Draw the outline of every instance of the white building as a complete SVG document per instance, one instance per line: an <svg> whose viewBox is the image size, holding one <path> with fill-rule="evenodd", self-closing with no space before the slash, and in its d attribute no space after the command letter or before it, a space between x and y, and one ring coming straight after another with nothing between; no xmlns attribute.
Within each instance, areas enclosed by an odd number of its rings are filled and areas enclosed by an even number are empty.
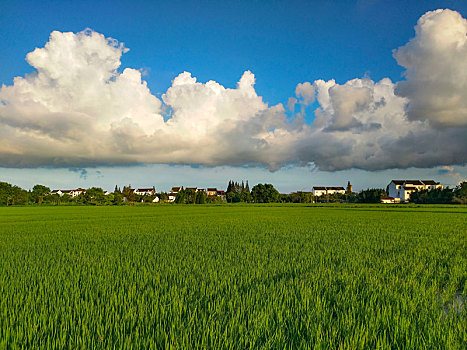
<svg viewBox="0 0 467 350"><path fill-rule="evenodd" d="M184 188L182 187L181 187L175 186L177 187L172 187L171 191L168 193L168 197L167 201L170 202L174 202L178 193Z"/></svg>
<svg viewBox="0 0 467 350"><path fill-rule="evenodd" d="M312 189L312 191L313 195L319 197L319 196L335 194L335 193L344 194L345 194L346 191L344 187L336 187L328 186L324 187L314 186Z"/></svg>
<svg viewBox="0 0 467 350"><path fill-rule="evenodd" d="M57 194L61 197L66 194L71 196L73 198L81 194L86 193L86 190L81 188L77 188L79 189L69 190L54 190L49 194Z"/></svg>
<svg viewBox="0 0 467 350"><path fill-rule="evenodd" d="M86 190L81 188L77 188L79 189L71 190L70 193L71 197L73 198L81 194L85 194L86 192Z"/></svg>
<svg viewBox="0 0 467 350"><path fill-rule="evenodd" d="M134 191L134 192L136 195L145 196L151 196L155 194L156 193L155 188L156 187L151 187L153 188L139 188Z"/></svg>
<svg viewBox="0 0 467 350"><path fill-rule="evenodd" d="M433 180L392 180L387 187L387 192L389 197L393 197L395 202L407 202L409 199L412 192L423 190L430 190L439 188L443 189L443 185Z"/></svg>

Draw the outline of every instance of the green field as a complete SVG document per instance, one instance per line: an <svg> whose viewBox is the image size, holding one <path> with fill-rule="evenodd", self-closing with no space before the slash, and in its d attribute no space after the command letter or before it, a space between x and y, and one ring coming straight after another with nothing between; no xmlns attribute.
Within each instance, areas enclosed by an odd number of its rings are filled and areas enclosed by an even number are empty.
<svg viewBox="0 0 467 350"><path fill-rule="evenodd" d="M216 206L160 205L129 207L30 207L0 208L0 349L121 349L179 348L238 349L254 348L375 349L465 349L467 345L467 315L465 303L467 294L467 209L463 207L361 207L253 206Z"/></svg>

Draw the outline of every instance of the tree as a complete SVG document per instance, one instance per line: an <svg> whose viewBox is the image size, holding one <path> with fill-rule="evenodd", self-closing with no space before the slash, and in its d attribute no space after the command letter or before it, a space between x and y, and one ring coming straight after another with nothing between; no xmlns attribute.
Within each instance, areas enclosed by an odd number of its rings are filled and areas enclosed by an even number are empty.
<svg viewBox="0 0 467 350"><path fill-rule="evenodd" d="M467 181L462 181L454 190L454 196L453 198L455 202L462 204L467 204Z"/></svg>
<svg viewBox="0 0 467 350"><path fill-rule="evenodd" d="M205 204L206 202L206 193L203 191L198 191L196 194L196 204Z"/></svg>
<svg viewBox="0 0 467 350"><path fill-rule="evenodd" d="M50 192L50 188L46 186L37 184L33 187L31 194L34 203L42 204L44 197L48 195Z"/></svg>
<svg viewBox="0 0 467 350"><path fill-rule="evenodd" d="M185 189L185 194L184 203L189 204L195 204L196 200L196 192L195 190L190 188L191 189Z"/></svg>
<svg viewBox="0 0 467 350"><path fill-rule="evenodd" d="M382 198L388 195L384 189L377 188L373 188L371 189L363 190L359 193L357 197L357 201L360 203L380 203Z"/></svg>
<svg viewBox="0 0 467 350"><path fill-rule="evenodd" d="M252 197L250 193L250 192L245 189L241 194L240 198L241 202L251 203L250 202L252 201Z"/></svg>
<svg viewBox="0 0 467 350"><path fill-rule="evenodd" d="M16 205L16 204L20 205L27 204L29 199L28 192L21 188L17 186L4 182L0 182L0 205Z"/></svg>
<svg viewBox="0 0 467 350"><path fill-rule="evenodd" d="M269 203L278 202L280 198L280 195L278 191L274 188L272 184L258 184L253 187L251 193L252 198L255 203Z"/></svg>
<svg viewBox="0 0 467 350"><path fill-rule="evenodd" d="M241 182L241 184L237 182L230 180L228 184L227 190L226 193L226 198L227 202L233 203L242 202L251 202L251 197L249 189L248 180L245 185L244 181Z"/></svg>
<svg viewBox="0 0 467 350"><path fill-rule="evenodd" d="M92 187L87 190L85 195L87 204L88 203L95 204L102 204L106 201L104 189L97 187Z"/></svg>
<svg viewBox="0 0 467 350"><path fill-rule="evenodd" d="M226 194L230 193L231 191L232 193L232 186L233 188L232 182L230 179L227 187Z"/></svg>
<svg viewBox="0 0 467 350"><path fill-rule="evenodd" d="M410 202L420 204L449 204L453 203L454 199L454 192L449 188L442 189L440 188L428 190L414 191L416 192L411 193L409 200Z"/></svg>
<svg viewBox="0 0 467 350"><path fill-rule="evenodd" d="M122 193L125 198L130 202L134 202L135 200L135 195L134 191L131 187L131 185L127 186L129 187L124 186Z"/></svg>
<svg viewBox="0 0 467 350"><path fill-rule="evenodd" d="M113 194L113 198L111 198L113 206L114 205L121 205L123 201L122 194L119 192L114 192Z"/></svg>
<svg viewBox="0 0 467 350"><path fill-rule="evenodd" d="M186 190L182 189L177 193L177 195L174 202L178 204L182 204L185 203L185 191Z"/></svg>

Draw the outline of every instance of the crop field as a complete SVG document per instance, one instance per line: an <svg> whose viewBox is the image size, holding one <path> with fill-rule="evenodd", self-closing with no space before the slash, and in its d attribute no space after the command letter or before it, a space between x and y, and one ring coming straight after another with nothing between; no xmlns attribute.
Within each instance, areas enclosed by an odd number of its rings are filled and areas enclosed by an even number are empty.
<svg viewBox="0 0 467 350"><path fill-rule="evenodd" d="M0 208L0 349L161 349L166 348L253 349L467 349L467 315L465 302L467 294L467 208L434 206L414 207L335 206L314 207L297 205L283 206L224 205L220 206L160 205L156 206L92 207L28 207Z"/></svg>

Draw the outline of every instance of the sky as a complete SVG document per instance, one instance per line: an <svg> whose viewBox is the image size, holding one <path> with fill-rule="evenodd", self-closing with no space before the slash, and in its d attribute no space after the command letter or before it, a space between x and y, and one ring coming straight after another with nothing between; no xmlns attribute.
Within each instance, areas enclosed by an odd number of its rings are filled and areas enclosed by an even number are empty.
<svg viewBox="0 0 467 350"><path fill-rule="evenodd" d="M110 190L116 185L139 187L156 186L157 190L166 191L176 185L225 188L229 180L249 180L250 187L257 183L272 183L282 192L309 190L314 186L354 184L354 188L385 187L391 179L434 179L452 187L467 176L467 3L463 1L354 1L315 2L307 1L166 2L148 1L4 1L0 2L0 37L2 44L0 64L0 179L30 189L36 182L62 189L97 186Z"/></svg>

